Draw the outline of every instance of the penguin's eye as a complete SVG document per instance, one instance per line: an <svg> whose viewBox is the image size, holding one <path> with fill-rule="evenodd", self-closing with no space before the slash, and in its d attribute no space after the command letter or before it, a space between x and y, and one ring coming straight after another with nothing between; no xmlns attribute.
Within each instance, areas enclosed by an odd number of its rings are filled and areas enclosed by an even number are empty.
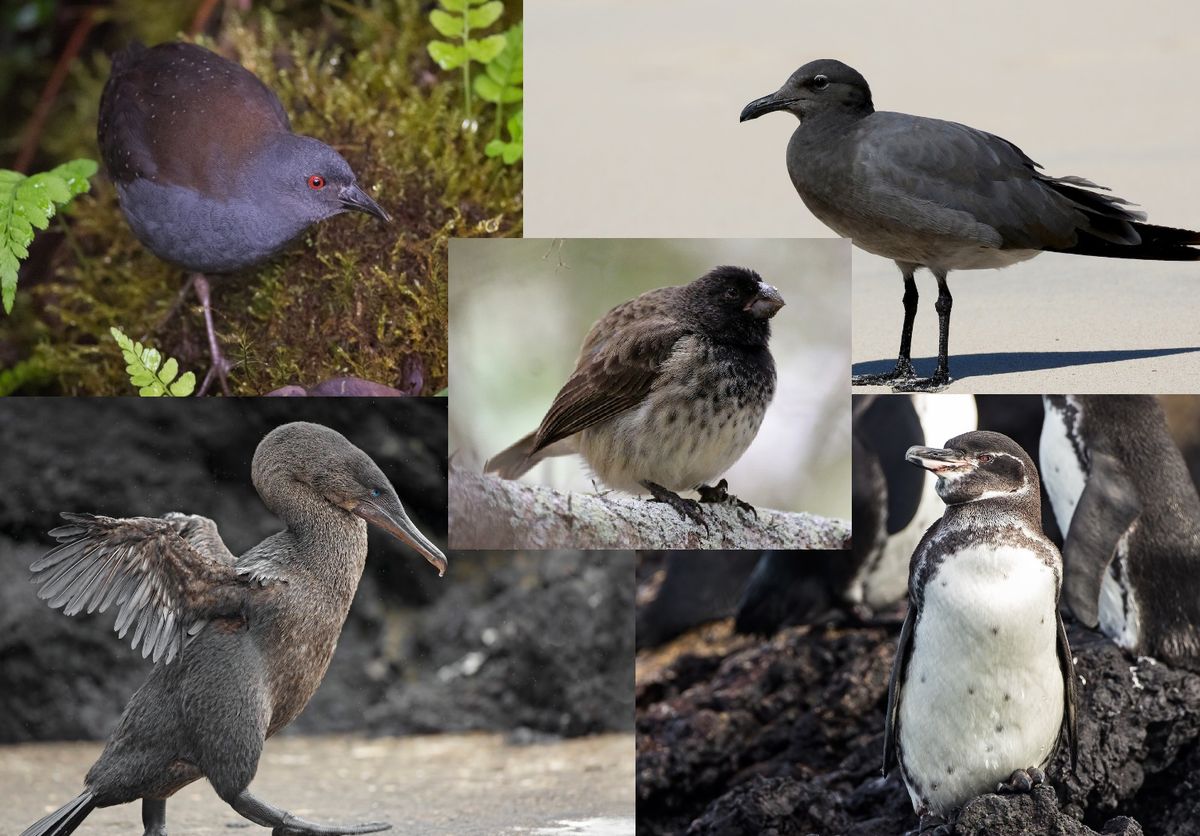
<svg viewBox="0 0 1200 836"><path fill-rule="evenodd" d="M978 457L978 462L981 464L987 464L993 461L994 457L989 454L984 454Z"/></svg>
<svg viewBox="0 0 1200 836"><path fill-rule="evenodd" d="M825 90L829 85L829 79L824 75L819 74L813 77L811 85L814 90Z"/></svg>
<svg viewBox="0 0 1200 836"><path fill-rule="evenodd" d="M325 180L321 175L315 174L309 177L307 182L309 187L314 190L319 190L324 188L326 184Z"/></svg>

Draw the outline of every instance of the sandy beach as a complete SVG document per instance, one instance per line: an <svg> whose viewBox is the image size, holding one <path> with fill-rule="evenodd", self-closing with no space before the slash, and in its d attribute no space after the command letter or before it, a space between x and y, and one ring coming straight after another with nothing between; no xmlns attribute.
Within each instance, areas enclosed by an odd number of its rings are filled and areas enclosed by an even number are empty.
<svg viewBox="0 0 1200 836"><path fill-rule="evenodd" d="M496 836L500 834L589 834L593 836L632 836L634 810L633 735L610 735L514 746L498 735L478 734L406 738L290 737L268 742L251 790L268 801L317 822L390 821L395 833L418 833L439 836ZM0 804L6 812L5 833L15 833L79 792L83 775L102 749L101 743L51 743L0 747ZM176 836L222 836L235 828L252 827L244 833L267 832L253 827L219 799L205 781L183 788L167 805L168 830ZM140 826L140 803L94 810L80 832L91 834L125 834Z"/></svg>

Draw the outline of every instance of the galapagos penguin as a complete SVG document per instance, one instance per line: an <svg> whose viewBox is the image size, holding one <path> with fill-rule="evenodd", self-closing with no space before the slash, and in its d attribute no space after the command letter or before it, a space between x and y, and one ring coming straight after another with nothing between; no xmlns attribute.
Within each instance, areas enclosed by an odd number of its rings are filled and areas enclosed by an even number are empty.
<svg viewBox="0 0 1200 836"><path fill-rule="evenodd" d="M906 459L937 475L936 491L947 506L943 517L928 530L913 555L909 579L909 603L891 676L885 731L884 773L897 763L924 831L927 817L945 820L974 796L993 791L1024 791L1045 780L1044 769L1064 738L1075 760L1075 685L1071 652L1058 608L1062 562L1056 546L1041 532L1039 478L1029 455L1006 435L976 430L948 440L945 449L912 447Z"/></svg>

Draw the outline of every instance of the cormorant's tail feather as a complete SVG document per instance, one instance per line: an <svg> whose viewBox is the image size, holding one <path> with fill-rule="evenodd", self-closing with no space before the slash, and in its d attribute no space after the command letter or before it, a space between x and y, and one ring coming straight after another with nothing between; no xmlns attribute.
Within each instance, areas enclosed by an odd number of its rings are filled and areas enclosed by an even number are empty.
<svg viewBox="0 0 1200 836"><path fill-rule="evenodd" d="M96 806L93 793L89 790L85 790L77 797L32 825L22 832L21 836L66 836L76 829Z"/></svg>
<svg viewBox="0 0 1200 836"><path fill-rule="evenodd" d="M1081 230L1074 246L1055 251L1094 256L1148 260L1181 261L1200 260L1200 232L1137 222L1129 223L1141 240L1134 243L1118 243Z"/></svg>

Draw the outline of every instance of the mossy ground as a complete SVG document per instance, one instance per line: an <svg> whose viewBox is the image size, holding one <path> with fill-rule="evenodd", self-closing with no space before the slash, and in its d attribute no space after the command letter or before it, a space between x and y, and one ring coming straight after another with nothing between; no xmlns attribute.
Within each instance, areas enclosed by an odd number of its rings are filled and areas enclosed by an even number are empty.
<svg viewBox="0 0 1200 836"><path fill-rule="evenodd" d="M394 218L390 226L364 215L343 215L319 224L268 265L212 280L216 327L227 357L237 365L229 379L235 395L260 394L293 382L308 386L341 374L399 386L416 363L424 379L422 395L447 386L447 245L449 238L521 234L521 169L484 156L490 119L484 118L479 136L462 131L462 94L459 73L443 73L428 59L424 43L435 35L416 2L381 3L366 7L332 4L306 28L290 28L289 19L263 11L241 17L229 14L215 38L201 42L247 67L279 95L296 131L322 139L347 157L361 184ZM120 213L112 185L99 175L90 194L79 198L23 271L13 314L0 327L0 390L87 395L132 394L118 351L107 334L111 324L150 343L202 377L209 364L203 322L193 295L162 327L157 327L183 287L186 275L159 260L136 241ZM57 157L98 156L93 135L99 92L108 73L108 59L98 58L73 72L72 91L42 145ZM519 19L520 3L511 3L496 31Z"/></svg>

